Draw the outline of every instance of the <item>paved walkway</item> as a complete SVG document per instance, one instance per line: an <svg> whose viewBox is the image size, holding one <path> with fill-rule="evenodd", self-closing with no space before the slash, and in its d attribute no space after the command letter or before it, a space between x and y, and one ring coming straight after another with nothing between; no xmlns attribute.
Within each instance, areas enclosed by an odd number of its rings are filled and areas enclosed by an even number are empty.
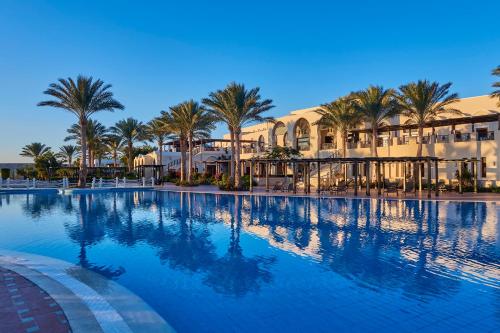
<svg viewBox="0 0 500 333"><path fill-rule="evenodd" d="M223 194L260 195L297 196L304 197L302 196L319 197L314 188L311 189L311 193L309 194L299 191L295 194L290 192L272 191L266 192L264 187L261 186L255 187L253 193L246 191L232 192L219 190L217 186L211 185L204 185L188 187L180 187L170 183L157 188L155 189L163 190L189 192L206 193ZM487 201L500 202L500 193L474 193L468 192L461 194L454 192L449 192L441 193L437 197L433 191L430 200L443 200L464 201ZM429 200L427 196L427 191L417 192L416 194L412 193L405 195L403 195L401 191L398 196L394 193L377 195L377 190L372 188L370 197L366 196L365 191L358 191L358 195L357 198L373 198L406 199L410 199ZM326 194L321 194L321 197L344 198L355 198L352 188L348 192L336 195Z"/></svg>
<svg viewBox="0 0 500 333"><path fill-rule="evenodd" d="M0 332L19 333L30 333L34 332L41 333L61 333L72 332L66 317L60 306L46 292L30 281L22 276L10 270L0 267Z"/></svg>

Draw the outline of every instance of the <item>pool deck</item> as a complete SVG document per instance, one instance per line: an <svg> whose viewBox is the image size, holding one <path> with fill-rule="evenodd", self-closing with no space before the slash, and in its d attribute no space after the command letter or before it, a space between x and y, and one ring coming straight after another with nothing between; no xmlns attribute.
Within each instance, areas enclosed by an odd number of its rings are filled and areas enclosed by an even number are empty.
<svg viewBox="0 0 500 333"><path fill-rule="evenodd" d="M64 333L71 331L68 321L61 307L55 300L36 284L19 274L6 268L0 267L0 332L20 333L41 332Z"/></svg>
<svg viewBox="0 0 500 333"><path fill-rule="evenodd" d="M136 332L173 333L174 329L139 297L116 283L82 267L48 257L12 251L0 250L0 332L47 333L70 332L77 333L98 332L105 333L132 333Z"/></svg>
<svg viewBox="0 0 500 333"><path fill-rule="evenodd" d="M250 195L271 196L309 197L314 198L347 198L374 199L378 198L382 199L411 200L430 200L453 201L461 201L500 202L500 193L474 193L468 192L461 194L454 192L445 192L436 197L434 191L431 195L431 199L427 197L427 191L425 191L403 195L401 192L397 195L393 193L388 194L382 193L379 197L376 190L372 189L370 197L363 191L358 191L358 196L355 196L352 189L347 192L338 195L324 194L319 195L312 189L310 195L300 191L295 194L291 192L272 191L266 192L264 187L254 187L254 192L244 191L233 192L231 191L222 191L217 186L211 185L203 185L187 187L182 187L171 184L155 187L158 190L181 192L207 193L216 194Z"/></svg>

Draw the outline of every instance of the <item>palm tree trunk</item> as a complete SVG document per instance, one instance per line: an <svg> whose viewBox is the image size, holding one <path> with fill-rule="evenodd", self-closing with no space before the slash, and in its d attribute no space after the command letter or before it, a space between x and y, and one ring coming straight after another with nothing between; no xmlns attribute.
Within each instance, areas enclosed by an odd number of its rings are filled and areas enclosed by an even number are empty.
<svg viewBox="0 0 500 333"><path fill-rule="evenodd" d="M377 128L376 124L373 124L372 127L372 154L374 157L378 157L377 146Z"/></svg>
<svg viewBox="0 0 500 333"><path fill-rule="evenodd" d="M235 189L240 189L241 173L240 154L241 148L240 135L241 129L237 129L234 134L235 136L235 166L234 185Z"/></svg>
<svg viewBox="0 0 500 333"><path fill-rule="evenodd" d="M193 141L193 137L190 133L189 138L189 148L189 152L188 159L189 157L188 166L188 182L191 183L192 179L193 161Z"/></svg>
<svg viewBox="0 0 500 333"><path fill-rule="evenodd" d="M417 153L417 157L421 157L422 156L423 140L423 126L421 125L419 125L418 132L418 140L419 140L418 144Z"/></svg>
<svg viewBox="0 0 500 333"><path fill-rule="evenodd" d="M232 183L234 182L235 174L235 156L236 152L235 145L235 140L234 131L231 127L229 128L230 134L231 156L230 168L230 182Z"/></svg>
<svg viewBox="0 0 500 333"><path fill-rule="evenodd" d="M159 173L160 178L164 177L163 176L163 162L162 158L163 148L163 140L161 139L158 140L159 150L159 162L160 166Z"/></svg>
<svg viewBox="0 0 500 333"><path fill-rule="evenodd" d="M82 188L86 186L87 168L87 138L86 134L87 128L87 124L86 119L80 119L80 123L81 155L79 171L79 175L78 186Z"/></svg>
<svg viewBox="0 0 500 333"><path fill-rule="evenodd" d="M117 150L113 150L113 157L114 163L114 167L117 167Z"/></svg>
<svg viewBox="0 0 500 333"><path fill-rule="evenodd" d="M183 138L180 139L181 158L181 164L180 168L181 176L181 182L184 182L185 180L185 174L186 152L185 139Z"/></svg>
<svg viewBox="0 0 500 333"><path fill-rule="evenodd" d="M70 156L68 156L68 166L71 167L72 163L72 157Z"/></svg>
<svg viewBox="0 0 500 333"><path fill-rule="evenodd" d="M133 166L133 145L131 139L128 143L128 168L129 172L132 172Z"/></svg>

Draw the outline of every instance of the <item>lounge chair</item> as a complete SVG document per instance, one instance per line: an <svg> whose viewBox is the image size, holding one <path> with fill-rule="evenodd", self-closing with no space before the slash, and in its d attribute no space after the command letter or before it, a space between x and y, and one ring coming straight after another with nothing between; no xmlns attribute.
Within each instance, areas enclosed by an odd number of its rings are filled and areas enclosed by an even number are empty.
<svg viewBox="0 0 500 333"><path fill-rule="evenodd" d="M406 187L404 191L403 192L404 195L406 196L407 193L411 193L415 195L415 185L413 181L409 181L406 183Z"/></svg>
<svg viewBox="0 0 500 333"><path fill-rule="evenodd" d="M438 183L438 191L442 193L444 192L448 192L449 190L449 188L448 188L443 180L439 180Z"/></svg>
<svg viewBox="0 0 500 333"><path fill-rule="evenodd" d="M348 187L345 181L342 181L337 184L339 185L333 185L330 189L330 193L333 194L338 194L342 192L345 193L347 193Z"/></svg>
<svg viewBox="0 0 500 333"><path fill-rule="evenodd" d="M397 197L399 194L399 182L395 182L385 181L384 184L384 192L387 196L391 193L395 193Z"/></svg>
<svg viewBox="0 0 500 333"><path fill-rule="evenodd" d="M283 191L283 182L279 182L273 185L275 186L272 187L272 191L275 192L279 191Z"/></svg>

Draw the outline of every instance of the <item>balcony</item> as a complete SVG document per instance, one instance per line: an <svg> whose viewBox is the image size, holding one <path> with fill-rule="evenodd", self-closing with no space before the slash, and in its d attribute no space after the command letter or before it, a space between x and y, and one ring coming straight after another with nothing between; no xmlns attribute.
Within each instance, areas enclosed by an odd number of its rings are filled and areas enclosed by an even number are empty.
<svg viewBox="0 0 500 333"><path fill-rule="evenodd" d="M477 141L486 141L495 140L494 132L492 131L487 131L489 132L483 131L478 131L477 134Z"/></svg>
<svg viewBox="0 0 500 333"><path fill-rule="evenodd" d="M471 141L471 133L456 133L455 136L454 141L457 142L467 142Z"/></svg>

